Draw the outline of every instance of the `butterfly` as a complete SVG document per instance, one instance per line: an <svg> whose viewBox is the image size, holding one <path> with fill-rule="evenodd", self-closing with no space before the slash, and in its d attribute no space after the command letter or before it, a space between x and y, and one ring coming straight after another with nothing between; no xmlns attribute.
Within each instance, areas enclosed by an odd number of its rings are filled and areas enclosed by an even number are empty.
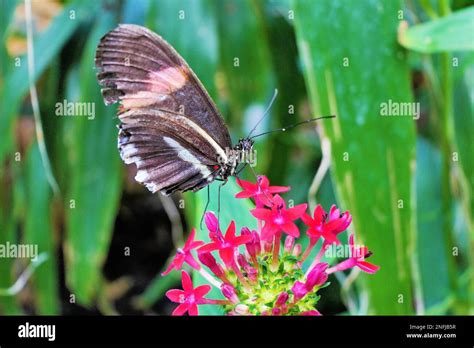
<svg viewBox="0 0 474 348"><path fill-rule="evenodd" d="M168 195L177 191L198 191L217 179L226 182L230 176L235 176L242 159L241 153L251 153L254 141L249 137L240 140L233 147L227 127L215 104L193 71L173 47L157 34L142 26L126 24L121 24L101 38L96 51L95 64L98 71L97 76L106 105L120 103L118 114L119 121L118 147L122 160L127 164L135 164L137 168L136 181L143 184L153 193L158 192Z"/></svg>

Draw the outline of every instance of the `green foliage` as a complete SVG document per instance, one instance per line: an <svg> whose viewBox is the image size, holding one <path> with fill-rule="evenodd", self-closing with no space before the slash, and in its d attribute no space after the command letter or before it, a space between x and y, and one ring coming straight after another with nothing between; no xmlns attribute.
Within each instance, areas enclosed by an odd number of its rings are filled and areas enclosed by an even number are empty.
<svg viewBox="0 0 474 348"><path fill-rule="evenodd" d="M93 103L95 107L95 118L90 120L85 117L75 121L72 130L72 147L75 152L71 158L71 169L69 187L65 201L66 216L68 227L68 232L65 242L67 283L79 302L86 305L90 305L96 293L101 277L101 267L107 254L113 225L121 190L121 166L116 147L116 141L117 133L113 107L106 108L103 102L93 68L93 59L98 42L101 37L115 26L116 22L112 13L104 13L96 23L88 39L81 59L80 72L80 89L79 102ZM98 164L91 168L92 163Z"/></svg>
<svg viewBox="0 0 474 348"><path fill-rule="evenodd" d="M474 32L474 6L460 10L442 18L413 26L401 31L399 39L400 44L409 49L422 53L432 53L450 51L457 51L474 50L474 41L471 34Z"/></svg>
<svg viewBox="0 0 474 348"><path fill-rule="evenodd" d="M52 193L44 172L37 169L42 167L40 152L35 142L29 152L26 165L25 182L26 209L25 210L25 235L23 239L23 243L28 244L37 245L39 251L47 253L48 258L42 266L37 270L33 276L32 283L34 291L36 295L36 306L38 314L47 315L59 314L59 307L58 298L59 290L56 283L58 278L58 268L56 252L57 243L52 221L53 215L53 206L56 202L52 201Z"/></svg>

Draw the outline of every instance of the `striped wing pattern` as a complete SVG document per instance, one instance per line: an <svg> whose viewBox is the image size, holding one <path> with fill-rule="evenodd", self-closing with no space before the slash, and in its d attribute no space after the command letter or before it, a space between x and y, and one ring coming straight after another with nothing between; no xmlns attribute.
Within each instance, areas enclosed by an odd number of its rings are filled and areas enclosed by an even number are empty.
<svg viewBox="0 0 474 348"><path fill-rule="evenodd" d="M166 195L176 191L199 190L217 178L218 156L225 156L225 149L231 146L230 137L223 120L211 99L198 79L186 63L172 47L158 35L141 26L127 24L119 26L101 39L97 49L95 62L98 69L97 79L102 87L102 93L106 104L120 103L118 116L120 120L118 146L122 158L126 164L135 163L138 170L135 179L146 186L152 192L160 191Z"/></svg>

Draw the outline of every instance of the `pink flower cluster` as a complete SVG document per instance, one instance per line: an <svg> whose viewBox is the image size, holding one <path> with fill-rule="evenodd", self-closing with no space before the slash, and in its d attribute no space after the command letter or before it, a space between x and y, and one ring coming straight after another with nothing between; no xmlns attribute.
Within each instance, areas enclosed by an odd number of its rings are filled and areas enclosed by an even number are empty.
<svg viewBox="0 0 474 348"><path fill-rule="evenodd" d="M182 270L182 282L183 290L174 289L168 291L166 295L170 300L179 304L172 315L198 315L198 305L208 304L221 305L228 315L320 315L315 306L319 299L318 290L327 285L328 274L356 267L370 274L376 273L379 267L366 261L371 254L365 246L356 246L354 240L354 235L349 235L349 254L347 259L330 267L328 263L321 261L326 250L333 245L337 246L341 244L337 236L351 225L352 218L348 211L343 213L333 205L327 214L319 204L314 210L312 216L307 213L307 203L288 208L280 193L287 192L291 188L280 186L270 186L268 179L264 176L259 176L256 183L237 179L237 183L243 190L236 195L237 198L252 198L257 206L250 212L257 220L257 231L243 226L237 237L235 221L231 222L223 234L216 217L212 212L205 213L205 222L209 232L210 244L195 240L195 229L192 230L187 241L182 248L178 249L175 257L163 275L167 274L174 269L179 271L185 263L202 274L210 284L219 288L225 299L210 299L204 298L211 289L211 285L204 285L194 288L190 275L186 271ZM304 252L296 240L301 234L295 222L299 219L306 225L309 242ZM302 265L322 238L321 246L305 273ZM281 249L282 236L287 235ZM214 252L218 254L220 262L215 258Z"/></svg>

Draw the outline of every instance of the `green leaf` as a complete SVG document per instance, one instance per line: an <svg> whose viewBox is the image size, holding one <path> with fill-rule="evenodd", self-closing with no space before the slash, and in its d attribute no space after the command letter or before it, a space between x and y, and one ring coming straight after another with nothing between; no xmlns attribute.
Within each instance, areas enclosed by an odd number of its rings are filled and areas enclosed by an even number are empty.
<svg viewBox="0 0 474 348"><path fill-rule="evenodd" d="M14 219L11 213L10 206L6 211L5 206L6 201L4 200L3 193L8 190L2 190L1 194L2 198L0 201L0 244L5 245L7 242L12 243L17 243L15 231ZM15 273L11 271L14 269L14 259L10 258L3 258L0 263L0 289L6 289L12 286L16 280ZM11 296L0 296L0 312L4 315L18 315L22 314L22 310L16 298ZM6 179L2 178L0 179L3 181Z"/></svg>
<svg viewBox="0 0 474 348"><path fill-rule="evenodd" d="M95 115L93 119L79 115L67 118L73 123L71 131L72 135L71 169L68 195L66 198L67 234L65 242L66 268L66 280L71 293L76 294L76 300L83 305L89 306L97 293L102 275L101 268L107 254L121 190L121 173L123 168L116 148L117 136L115 107L105 107L95 75L94 62L95 50L100 38L116 25L113 14L105 11L98 19L89 37L81 60L80 75L80 102L84 102L95 107Z"/></svg>
<svg viewBox="0 0 474 348"><path fill-rule="evenodd" d="M454 89L457 93L454 93L454 128L456 145L459 156L459 163L464 175L465 184L468 186L463 189L463 192L466 196L467 210L466 214L470 220L471 228L473 223L474 211L474 162L471 157L474 152L474 143L473 139L474 129L474 99L471 97L474 90L474 54L462 55L458 57L460 61L459 72L454 77Z"/></svg>
<svg viewBox="0 0 474 348"><path fill-rule="evenodd" d="M40 154L38 144L34 142L26 160L26 168L25 172L26 178L26 194L25 229L23 243L37 245L38 249L38 254L43 253L47 254L48 258L42 266L37 269L32 277L31 282L35 295L36 313L43 315L55 315L59 313L59 292L57 280L58 278L56 254L57 248L54 237L52 206L53 206L52 193L46 176L44 172Z"/></svg>
<svg viewBox="0 0 474 348"><path fill-rule="evenodd" d="M330 122L320 122L331 143L331 173L340 207L351 212L353 219L352 229L356 231L356 243L366 245L374 254L369 261L381 266L380 271L374 275L361 274L359 285L363 285L368 294L370 314L413 314L412 296L413 288L411 283L412 275L410 256L414 250L414 193L412 188L415 152L415 130L413 117L382 117L382 107L387 106L388 102L403 103L411 102L409 71L406 61L395 45L398 21L394 14L402 7L399 1L382 2L372 1L349 3L339 0L325 0L317 1L302 0L293 2L297 40L303 63L306 81L314 114L319 115L334 114L338 116Z"/></svg>
<svg viewBox="0 0 474 348"><path fill-rule="evenodd" d="M474 32L474 6L471 7L451 13L451 14L442 18L413 26L406 29L402 29L399 36L399 43L406 48L415 51L423 53L433 53L437 52L474 50L474 40L472 36Z"/></svg>
<svg viewBox="0 0 474 348"><path fill-rule="evenodd" d="M455 146L456 152L453 154L458 161L460 172L458 177L460 185L462 208L466 226L467 233L461 237L467 241L463 244L467 247L465 251L468 267L467 274L470 274L469 288L471 309L474 305L474 201L474 162L471 157L474 152L474 101L472 97L474 90L474 53L470 52L469 54L462 54L458 56L460 62L459 67L455 68L455 73L453 77L454 83L454 110L453 114L454 122Z"/></svg>
<svg viewBox="0 0 474 348"><path fill-rule="evenodd" d="M34 40L35 52L35 73L32 80L36 81L39 78L51 61L58 53L80 24L82 20L89 18L91 12L95 11L100 3L98 2L86 2L79 0L75 0L68 6L55 18L44 32L40 34L38 38ZM21 66L11 69L9 74L5 78L5 85L9 88L3 88L0 92L0 100L9 102L0 103L0 135L0 164L2 162L7 153L11 151L12 145L13 119L17 113L22 99L28 91L28 78L27 57L24 55L20 57ZM74 19L72 19L70 11L74 11Z"/></svg>
<svg viewBox="0 0 474 348"><path fill-rule="evenodd" d="M15 8L17 4L17 0L2 0L0 4L0 37L1 41L0 46L0 90L3 86L4 78L7 72L11 70L11 64L6 48L8 29L11 21L14 17L13 15Z"/></svg>
<svg viewBox="0 0 474 348"><path fill-rule="evenodd" d="M441 201L441 159L439 151L435 148L427 141L421 138L417 143L417 163L416 180L417 202L417 255L419 262L420 275L422 295L422 299L427 311L442 304L449 295L450 287L448 276L448 267L446 257L442 225L443 215ZM429 171L430 175L426 175ZM436 272L432 271L436 268Z"/></svg>

